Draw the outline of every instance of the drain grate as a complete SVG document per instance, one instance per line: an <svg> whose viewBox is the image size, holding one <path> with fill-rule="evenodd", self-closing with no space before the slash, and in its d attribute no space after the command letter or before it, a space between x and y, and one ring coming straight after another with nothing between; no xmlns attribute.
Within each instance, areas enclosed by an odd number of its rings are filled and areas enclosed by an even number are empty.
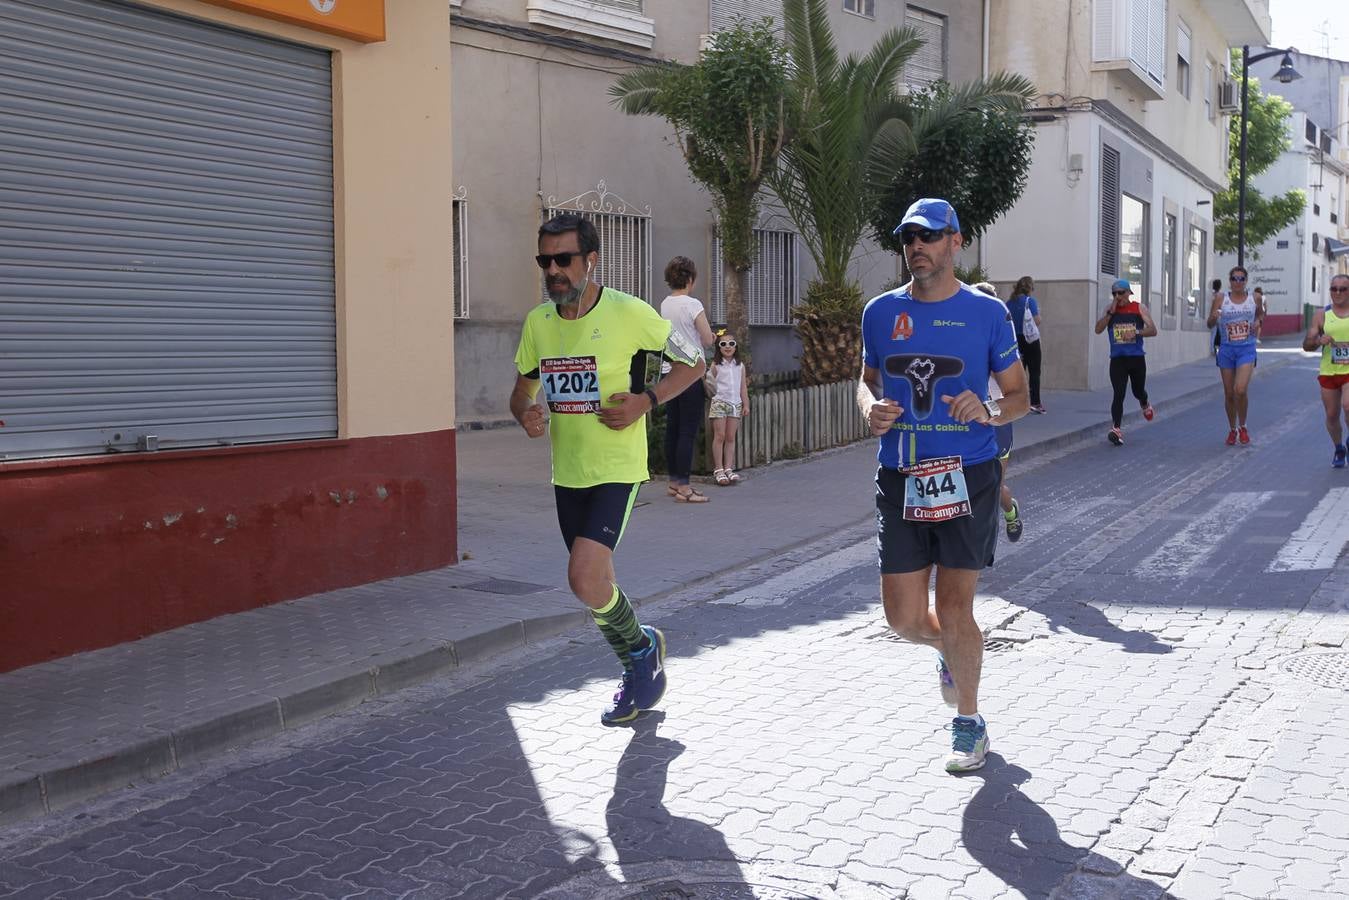
<svg viewBox="0 0 1349 900"><path fill-rule="evenodd" d="M512 596L522 596L549 590L548 586L506 579L493 578L461 585L462 589Z"/></svg>
<svg viewBox="0 0 1349 900"><path fill-rule="evenodd" d="M1341 651L1299 653L1285 659L1281 665L1282 670L1296 677L1327 687L1349 691L1349 652Z"/></svg>

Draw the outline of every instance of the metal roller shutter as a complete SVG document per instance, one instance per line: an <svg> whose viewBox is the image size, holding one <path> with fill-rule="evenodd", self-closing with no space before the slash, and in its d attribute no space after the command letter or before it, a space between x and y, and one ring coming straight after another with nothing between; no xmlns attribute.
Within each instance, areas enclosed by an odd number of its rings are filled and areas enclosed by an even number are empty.
<svg viewBox="0 0 1349 900"><path fill-rule="evenodd" d="M161 448L327 437L337 434L335 289L333 235L331 70L329 54L126 4L96 0L0 0L0 316L0 458L45 457L132 450L153 435Z"/></svg>
<svg viewBox="0 0 1349 900"><path fill-rule="evenodd" d="M710 30L714 33L732 27L738 19L751 23L767 18L772 19L776 28L781 29L783 21L783 7L782 0L711 0L709 13L710 21Z"/></svg>

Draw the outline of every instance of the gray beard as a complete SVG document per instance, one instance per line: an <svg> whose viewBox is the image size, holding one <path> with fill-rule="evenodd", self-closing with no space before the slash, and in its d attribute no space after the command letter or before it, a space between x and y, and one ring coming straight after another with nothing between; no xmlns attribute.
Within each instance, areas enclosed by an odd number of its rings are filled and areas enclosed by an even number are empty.
<svg viewBox="0 0 1349 900"><path fill-rule="evenodd" d="M574 286L569 290L562 294L554 294L550 289L549 294L551 299L557 304L563 306L572 306L576 305L588 286L589 282L587 275L583 280L579 286Z"/></svg>

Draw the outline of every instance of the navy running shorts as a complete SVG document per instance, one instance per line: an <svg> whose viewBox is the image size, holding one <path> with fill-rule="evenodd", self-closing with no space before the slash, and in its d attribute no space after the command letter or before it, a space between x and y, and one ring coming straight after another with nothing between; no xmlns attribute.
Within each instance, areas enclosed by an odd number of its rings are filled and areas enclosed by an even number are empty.
<svg viewBox="0 0 1349 900"><path fill-rule="evenodd" d="M583 537L607 546L611 550L616 547L624 531L640 486L635 483L606 483L584 488L554 486L558 523L569 552L576 538Z"/></svg>
<svg viewBox="0 0 1349 900"><path fill-rule="evenodd" d="M922 570L934 564L947 568L980 570L993 564L1000 524L999 493L1002 479L1001 466L997 458L965 467L964 471L971 509L971 515L936 523L923 523L904 520L903 504L906 475L895 469L879 467L876 475L877 543L881 574L900 574Z"/></svg>

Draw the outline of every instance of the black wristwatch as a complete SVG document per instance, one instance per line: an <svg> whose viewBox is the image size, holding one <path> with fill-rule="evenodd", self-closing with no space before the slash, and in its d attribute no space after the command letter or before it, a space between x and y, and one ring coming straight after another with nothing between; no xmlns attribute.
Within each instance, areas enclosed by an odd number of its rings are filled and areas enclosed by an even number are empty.
<svg viewBox="0 0 1349 900"><path fill-rule="evenodd" d="M650 402L652 411L660 405L655 391L651 388L647 388L644 392Z"/></svg>

